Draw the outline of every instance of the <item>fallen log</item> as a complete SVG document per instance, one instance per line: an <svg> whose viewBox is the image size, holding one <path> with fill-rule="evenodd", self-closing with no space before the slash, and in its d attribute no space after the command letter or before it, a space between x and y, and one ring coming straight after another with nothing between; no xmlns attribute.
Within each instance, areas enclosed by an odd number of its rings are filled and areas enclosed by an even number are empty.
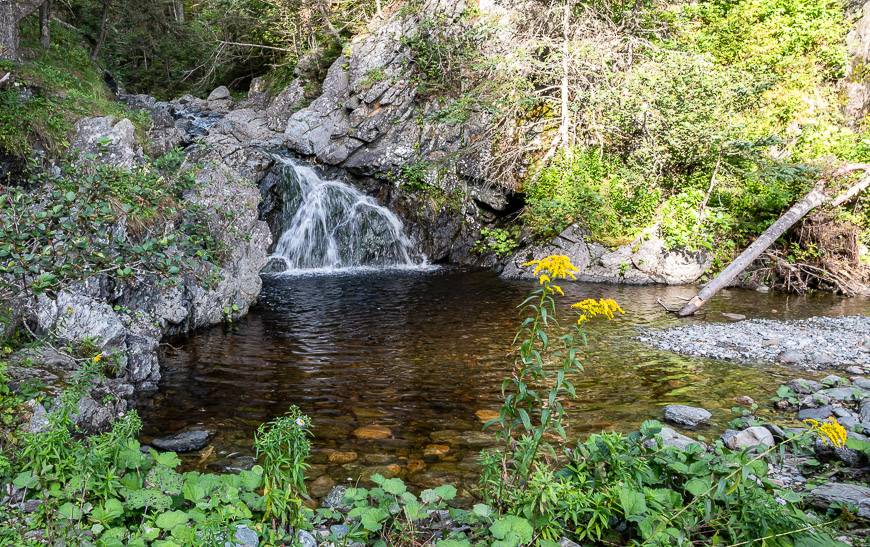
<svg viewBox="0 0 870 547"><path fill-rule="evenodd" d="M692 315L722 289L727 286L791 227L812 210L827 202L832 206L839 206L852 199L870 186L870 176L865 176L861 180L833 199L829 198L825 191L827 180L822 178L813 189L778 219L718 275L701 289L698 294L686 303L677 313L681 318ZM857 171L870 171L870 164L848 164L834 171L830 178L836 178Z"/></svg>

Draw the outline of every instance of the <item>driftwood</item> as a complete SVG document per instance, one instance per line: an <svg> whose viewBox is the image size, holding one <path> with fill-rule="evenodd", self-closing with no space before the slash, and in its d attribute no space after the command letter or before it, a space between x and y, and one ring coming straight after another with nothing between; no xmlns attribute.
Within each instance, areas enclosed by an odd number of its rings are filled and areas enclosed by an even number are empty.
<svg viewBox="0 0 870 547"><path fill-rule="evenodd" d="M678 315L684 317L693 314L723 288L727 286L789 229L812 210L827 202L832 206L839 206L854 198L870 185L870 174L833 199L829 198L825 192L827 180L821 179L813 189L778 219L718 275L701 289L698 294L679 310ZM831 178L839 177L855 171L870 171L870 164L848 164L835 171Z"/></svg>

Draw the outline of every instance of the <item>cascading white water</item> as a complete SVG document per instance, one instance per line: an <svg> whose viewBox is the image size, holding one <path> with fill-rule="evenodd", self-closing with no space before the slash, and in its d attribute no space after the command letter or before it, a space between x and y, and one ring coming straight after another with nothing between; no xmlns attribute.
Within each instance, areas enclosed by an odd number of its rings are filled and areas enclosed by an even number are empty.
<svg viewBox="0 0 870 547"><path fill-rule="evenodd" d="M285 263L287 272L306 271L328 271L364 267L417 267L425 265L425 256L413 250L410 241L404 233L402 224L395 214L358 190L338 180L325 180L312 168L285 158L281 158L284 170L282 224L285 228L276 246L273 257Z"/></svg>

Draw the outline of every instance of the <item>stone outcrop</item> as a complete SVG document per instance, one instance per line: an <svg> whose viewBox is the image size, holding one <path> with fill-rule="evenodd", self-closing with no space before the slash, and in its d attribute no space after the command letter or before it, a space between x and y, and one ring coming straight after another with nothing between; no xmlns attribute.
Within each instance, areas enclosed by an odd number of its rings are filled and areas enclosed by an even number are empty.
<svg viewBox="0 0 870 547"><path fill-rule="evenodd" d="M43 294L36 299L32 320L39 331L65 344L90 343L118 368L114 378L97 382L94 393L84 399L78 416L84 427L95 431L107 425L115 415L127 409L124 399L137 390L155 389L160 376L157 349L163 336L184 333L224 321L227 315L244 315L260 293L260 271L265 264L272 237L267 224L259 219L260 194L257 184L273 164L270 155L262 149L275 134L267 128L264 115L250 110L238 110L219 118L208 112L209 130L200 134L199 118L189 114L190 104L231 109L232 99L218 90L208 102L158 103L149 97L137 96L130 101L151 112L154 121L149 144L163 150L197 141L188 151L189 160L200 165L193 187L183 197L184 206L202 211L204 227L223 252L217 267L191 258L188 271L170 281L154 276L139 277L134 284L121 281L102 274L71 285L51 295ZM79 121L73 142L76 149L117 167L132 168L143 157L128 119L92 118ZM76 367L56 367L46 373L61 383L69 378Z"/></svg>
<svg viewBox="0 0 870 547"><path fill-rule="evenodd" d="M713 258L706 253L667 249L663 241L653 233L642 235L630 244L613 249L587 241L586 232L574 224L548 243L541 245L534 245L518 251L507 263L502 273L505 278L532 278L531 270L522 266L530 260L553 254L567 255L578 269L577 281L634 284L652 284L656 283L674 285L691 283L699 279L710 267Z"/></svg>

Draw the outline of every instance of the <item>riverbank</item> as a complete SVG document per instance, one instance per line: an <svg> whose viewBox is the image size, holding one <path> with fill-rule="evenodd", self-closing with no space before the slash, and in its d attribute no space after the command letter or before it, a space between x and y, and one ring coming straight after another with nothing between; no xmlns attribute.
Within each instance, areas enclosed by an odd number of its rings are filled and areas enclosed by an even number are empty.
<svg viewBox="0 0 870 547"><path fill-rule="evenodd" d="M661 330L646 330L637 338L642 342L661 349L685 355L744 363L777 363L809 370L839 369L861 374L870 372L870 316L816 317L793 321L782 321L763 319L744 320L745 316L722 314L737 322L721 323L698 323Z"/></svg>

